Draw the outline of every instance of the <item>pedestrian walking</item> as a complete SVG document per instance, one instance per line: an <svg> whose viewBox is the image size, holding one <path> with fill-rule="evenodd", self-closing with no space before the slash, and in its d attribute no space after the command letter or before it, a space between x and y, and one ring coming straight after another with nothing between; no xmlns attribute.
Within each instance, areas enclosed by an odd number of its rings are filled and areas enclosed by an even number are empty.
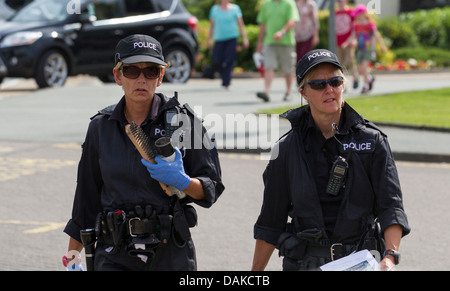
<svg viewBox="0 0 450 291"><path fill-rule="evenodd" d="M362 249L374 250L382 253L381 270L387 270L399 263L399 246L402 237L411 232L403 206L402 193L396 168L387 138L374 124L366 120L345 102L342 95L344 88L344 69L333 52L321 49L309 52L298 63L296 72L299 92L310 104L286 112L282 115L291 122L292 129L278 141L277 148L278 156L270 160L263 175L264 185L264 197L261 211L254 228L255 248L252 270L264 270L275 248L283 258L283 270L315 270L324 264Z"/></svg>
<svg viewBox="0 0 450 291"><path fill-rule="evenodd" d="M249 46L241 9L238 5L230 3L230 0L219 0L220 4L214 5L210 10L209 16L210 22L209 34L207 42L208 49L211 49L212 45L212 40L214 40L213 53L212 57L213 65L213 70L219 71L222 79L222 86L228 90L231 83L232 73L236 62L238 38L242 36L243 47L247 49Z"/></svg>
<svg viewBox="0 0 450 291"><path fill-rule="evenodd" d="M294 28L295 32L297 62L308 52L314 48L319 42L319 32L320 26L318 12L318 8L316 2L312 0L296 0L296 3L300 18L300 21L296 23Z"/></svg>
<svg viewBox="0 0 450 291"><path fill-rule="evenodd" d="M299 18L298 12L294 2L290 0L269 0L264 2L258 14L257 19L260 29L258 37L257 52L263 53L264 63L264 92L258 92L256 96L266 102L270 102L270 91L272 82L275 76L275 70L280 69L284 76L286 84L286 89L283 100L288 101L290 98L294 74L293 73L295 66L295 48L294 27Z"/></svg>

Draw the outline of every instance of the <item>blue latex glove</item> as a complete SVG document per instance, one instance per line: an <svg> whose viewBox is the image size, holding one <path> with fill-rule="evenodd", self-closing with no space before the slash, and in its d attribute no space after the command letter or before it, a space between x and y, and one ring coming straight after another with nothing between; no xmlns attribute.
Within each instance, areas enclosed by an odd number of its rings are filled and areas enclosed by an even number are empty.
<svg viewBox="0 0 450 291"><path fill-rule="evenodd" d="M152 178L159 181L163 183L174 187L181 191L187 188L190 182L190 177L184 172L183 162L180 151L174 147L176 156L174 162L168 162L164 160L158 156L155 157L156 164L152 164L144 159L141 159L142 164L146 167L150 174Z"/></svg>

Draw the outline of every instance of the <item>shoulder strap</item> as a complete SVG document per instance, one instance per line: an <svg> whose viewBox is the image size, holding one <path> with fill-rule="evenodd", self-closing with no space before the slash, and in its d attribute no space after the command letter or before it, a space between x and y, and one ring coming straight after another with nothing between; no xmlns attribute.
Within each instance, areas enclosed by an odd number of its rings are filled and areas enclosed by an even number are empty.
<svg viewBox="0 0 450 291"><path fill-rule="evenodd" d="M180 108L182 113L188 114L198 119L203 123L203 118L199 117L195 112L190 106L189 104L185 103Z"/></svg>
<svg viewBox="0 0 450 291"><path fill-rule="evenodd" d="M378 131L385 137L387 137L387 135L376 125L372 122L366 119L364 119L364 123L363 124L368 127L369 127Z"/></svg>
<svg viewBox="0 0 450 291"><path fill-rule="evenodd" d="M117 104L113 104L98 111L95 115L90 118L91 120L97 117L97 116L104 115L111 115L115 108Z"/></svg>

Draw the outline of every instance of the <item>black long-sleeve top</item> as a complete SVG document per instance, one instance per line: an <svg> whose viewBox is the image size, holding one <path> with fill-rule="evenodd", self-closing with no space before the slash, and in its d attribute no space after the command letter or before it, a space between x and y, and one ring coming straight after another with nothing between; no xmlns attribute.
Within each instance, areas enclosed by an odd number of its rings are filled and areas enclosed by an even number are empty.
<svg viewBox="0 0 450 291"><path fill-rule="evenodd" d="M94 116L89 125L85 140L82 146L82 154L78 168L77 185L73 205L72 216L63 231L80 242L80 229L94 228L97 214L102 211L133 210L136 205L151 205L159 214L168 211L171 199L164 193L157 180L152 179L145 167L141 162L141 156L127 135L124 128L127 123L124 113L125 101L124 96L118 104L107 107ZM182 204L193 202L203 207L210 207L218 198L224 190L224 186L221 181L221 171L216 149L203 146L199 148L186 149L183 161L186 174L201 181L206 199L199 201L192 199L188 196L181 200ZM163 135L165 127L164 112L168 109L180 105L176 98L168 98L161 94L155 94L151 109L148 117L141 126L152 142ZM203 126L197 127L198 121L189 110L184 110L191 123L193 136L202 137L206 132Z"/></svg>

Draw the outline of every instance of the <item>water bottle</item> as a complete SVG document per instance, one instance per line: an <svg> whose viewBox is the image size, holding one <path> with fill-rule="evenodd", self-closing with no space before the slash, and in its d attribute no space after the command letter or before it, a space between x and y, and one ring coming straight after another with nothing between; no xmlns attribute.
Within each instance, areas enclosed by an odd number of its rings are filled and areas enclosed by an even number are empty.
<svg viewBox="0 0 450 291"><path fill-rule="evenodd" d="M75 256L75 257L72 261L68 261L66 255L64 255L62 261L63 261L63 265L65 266L67 271L84 271L84 269L81 263L81 256Z"/></svg>
<svg viewBox="0 0 450 291"><path fill-rule="evenodd" d="M264 66L263 57L261 53L257 52L256 51L253 55L253 60L256 67L260 73L263 78L264 76Z"/></svg>

